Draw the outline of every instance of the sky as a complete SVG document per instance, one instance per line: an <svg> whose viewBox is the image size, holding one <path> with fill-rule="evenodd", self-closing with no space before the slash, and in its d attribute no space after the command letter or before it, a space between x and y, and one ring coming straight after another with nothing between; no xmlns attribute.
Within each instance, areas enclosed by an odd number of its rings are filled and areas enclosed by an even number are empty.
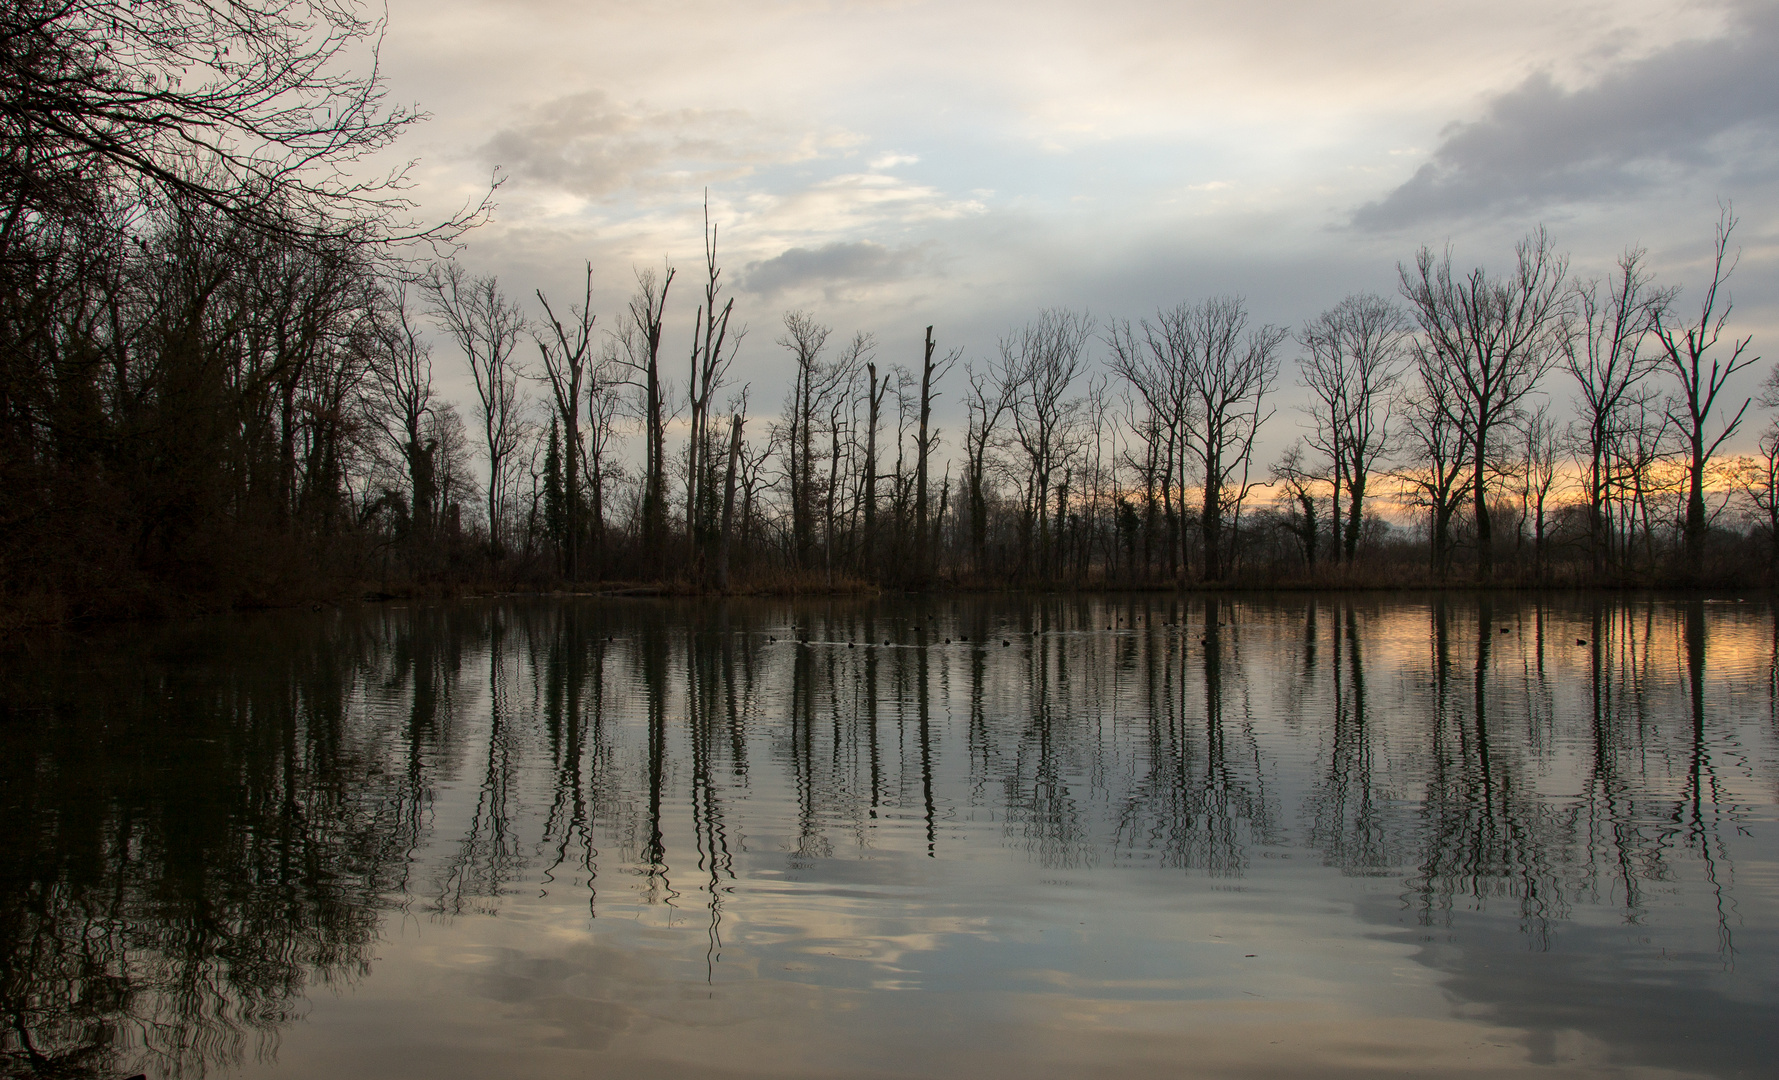
<svg viewBox="0 0 1779 1080"><path fill-rule="evenodd" d="M400 143L422 211L444 218L502 176L493 220L469 235L459 259L524 300L578 298L584 262L592 262L601 325L613 327L637 268L676 265L668 355L682 357L701 265L704 191L745 338L732 379L752 384L754 414L775 411L790 367L778 340L785 311L804 309L845 339L858 329L876 334L878 363L918 364L923 328L980 362L1003 336L1053 305L1090 311L1102 324L1217 294L1242 295L1255 321L1296 327L1354 291L1396 292L1398 262L1450 244L1456 264L1506 270L1516 239L1544 224L1578 276L1603 276L1626 247L1644 247L1660 284L1681 285L1683 307L1703 291L1719 204L1732 201L1738 220L1731 334L1753 334L1756 353L1779 329L1779 4L1730 0L1503 0L1490 4L1395 0L1097 0L1093 3L878 0L596 2L556 0L390 0L381 61L392 101L416 103L431 116ZM459 394L453 353L441 345L439 368ZM1279 401L1297 400L1288 362ZM1770 365L1762 362L1741 389L1751 393Z"/></svg>

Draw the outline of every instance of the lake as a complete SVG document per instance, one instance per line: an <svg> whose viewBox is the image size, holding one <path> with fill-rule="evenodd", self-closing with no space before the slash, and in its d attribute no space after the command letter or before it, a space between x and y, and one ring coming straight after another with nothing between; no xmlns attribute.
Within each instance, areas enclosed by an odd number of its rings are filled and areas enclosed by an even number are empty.
<svg viewBox="0 0 1779 1080"><path fill-rule="evenodd" d="M1009 1077L1770 1076L1779 1043L1779 621L1768 597L1702 599L1597 595L1068 595L713 602L555 598L478 600L233 617L36 640L0 660L0 1071L54 1077Z"/></svg>

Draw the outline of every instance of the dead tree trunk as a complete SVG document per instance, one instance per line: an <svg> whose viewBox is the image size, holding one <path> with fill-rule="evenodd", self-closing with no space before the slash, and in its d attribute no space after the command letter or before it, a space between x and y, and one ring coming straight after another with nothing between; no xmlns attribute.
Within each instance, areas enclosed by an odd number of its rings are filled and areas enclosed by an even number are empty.
<svg viewBox="0 0 1779 1080"><path fill-rule="evenodd" d="M729 589L729 571L735 490L743 424L742 416L738 413L732 416L730 441L726 466L719 545L716 572L716 585L721 592Z"/></svg>

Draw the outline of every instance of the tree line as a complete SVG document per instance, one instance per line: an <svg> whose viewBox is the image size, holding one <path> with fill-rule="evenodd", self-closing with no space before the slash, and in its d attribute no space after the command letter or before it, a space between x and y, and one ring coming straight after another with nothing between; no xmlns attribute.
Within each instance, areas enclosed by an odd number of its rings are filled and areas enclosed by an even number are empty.
<svg viewBox="0 0 1779 1080"><path fill-rule="evenodd" d="M967 357L926 326L921 354L896 363L867 332L842 341L811 311L784 312L770 346L790 387L775 412L761 416L731 371L747 331L722 271L718 228L706 207L702 257L689 286L673 265L639 271L625 307L595 313L596 266L576 298L522 297L458 261L450 243L487 212L487 203L432 226L411 221L400 175L354 180L351 164L391 144L418 114L385 107L378 77L337 75L341 54L375 39L356 9L267 0L253 6L29 1L0 14L0 68L8 81L0 147L0 565L10 618L48 618L187 602L275 602L364 584L381 590L644 583L694 590L1017 584L1124 586L1260 582L1699 583L1779 570L1779 427L1749 456L1721 455L1756 403L1731 381L1759 360L1729 327L1734 215L1719 217L1709 277L1687 293L1655 280L1640 249L1628 249L1606 280L1576 278L1542 228L1521 241L1505 274L1464 267L1428 247L1400 265L1397 295L1354 294L1297 327L1256 324L1240 296L1191 299L1134 321L1054 308L1007 332L988 356ZM439 394L432 349L448 342L474 384L466 409ZM664 341L690 321L690 342L665 356ZM1268 455L1281 429L1298 438ZM1757 400L1779 403L1771 378Z"/></svg>

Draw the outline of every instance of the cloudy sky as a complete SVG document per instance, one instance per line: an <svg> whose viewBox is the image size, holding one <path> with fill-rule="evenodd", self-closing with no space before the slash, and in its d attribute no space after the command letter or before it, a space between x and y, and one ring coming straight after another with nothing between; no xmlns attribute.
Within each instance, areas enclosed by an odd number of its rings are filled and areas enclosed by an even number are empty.
<svg viewBox="0 0 1779 1080"><path fill-rule="evenodd" d="M704 188L720 231L720 257L750 331L735 373L754 383L756 408L776 405L785 365L774 342L784 310L801 307L841 332L874 331L883 361L917 360L923 326L975 357L1047 305L1087 308L1104 321L1218 293L1243 294L1257 320L1297 324L1356 290L1394 291L1397 263L1423 244L1452 244L1459 263L1504 267L1516 238L1543 222L1581 274L1603 273L1626 245L1646 246L1662 282L1697 286L1721 199L1735 201L1743 258L1733 282L1739 333L1755 333L1757 350L1778 326L1779 4L1729 0L1502 0L1489 4L1418 0L1096 0L1092 3L892 0L572 0L391 0L383 59L393 99L418 102L433 118L403 141L422 204L443 216L502 173L496 219L472 235L462 261L527 298L535 287L567 297L589 259L601 289L595 309L615 313L638 266L679 266L670 326L690 323Z"/></svg>

